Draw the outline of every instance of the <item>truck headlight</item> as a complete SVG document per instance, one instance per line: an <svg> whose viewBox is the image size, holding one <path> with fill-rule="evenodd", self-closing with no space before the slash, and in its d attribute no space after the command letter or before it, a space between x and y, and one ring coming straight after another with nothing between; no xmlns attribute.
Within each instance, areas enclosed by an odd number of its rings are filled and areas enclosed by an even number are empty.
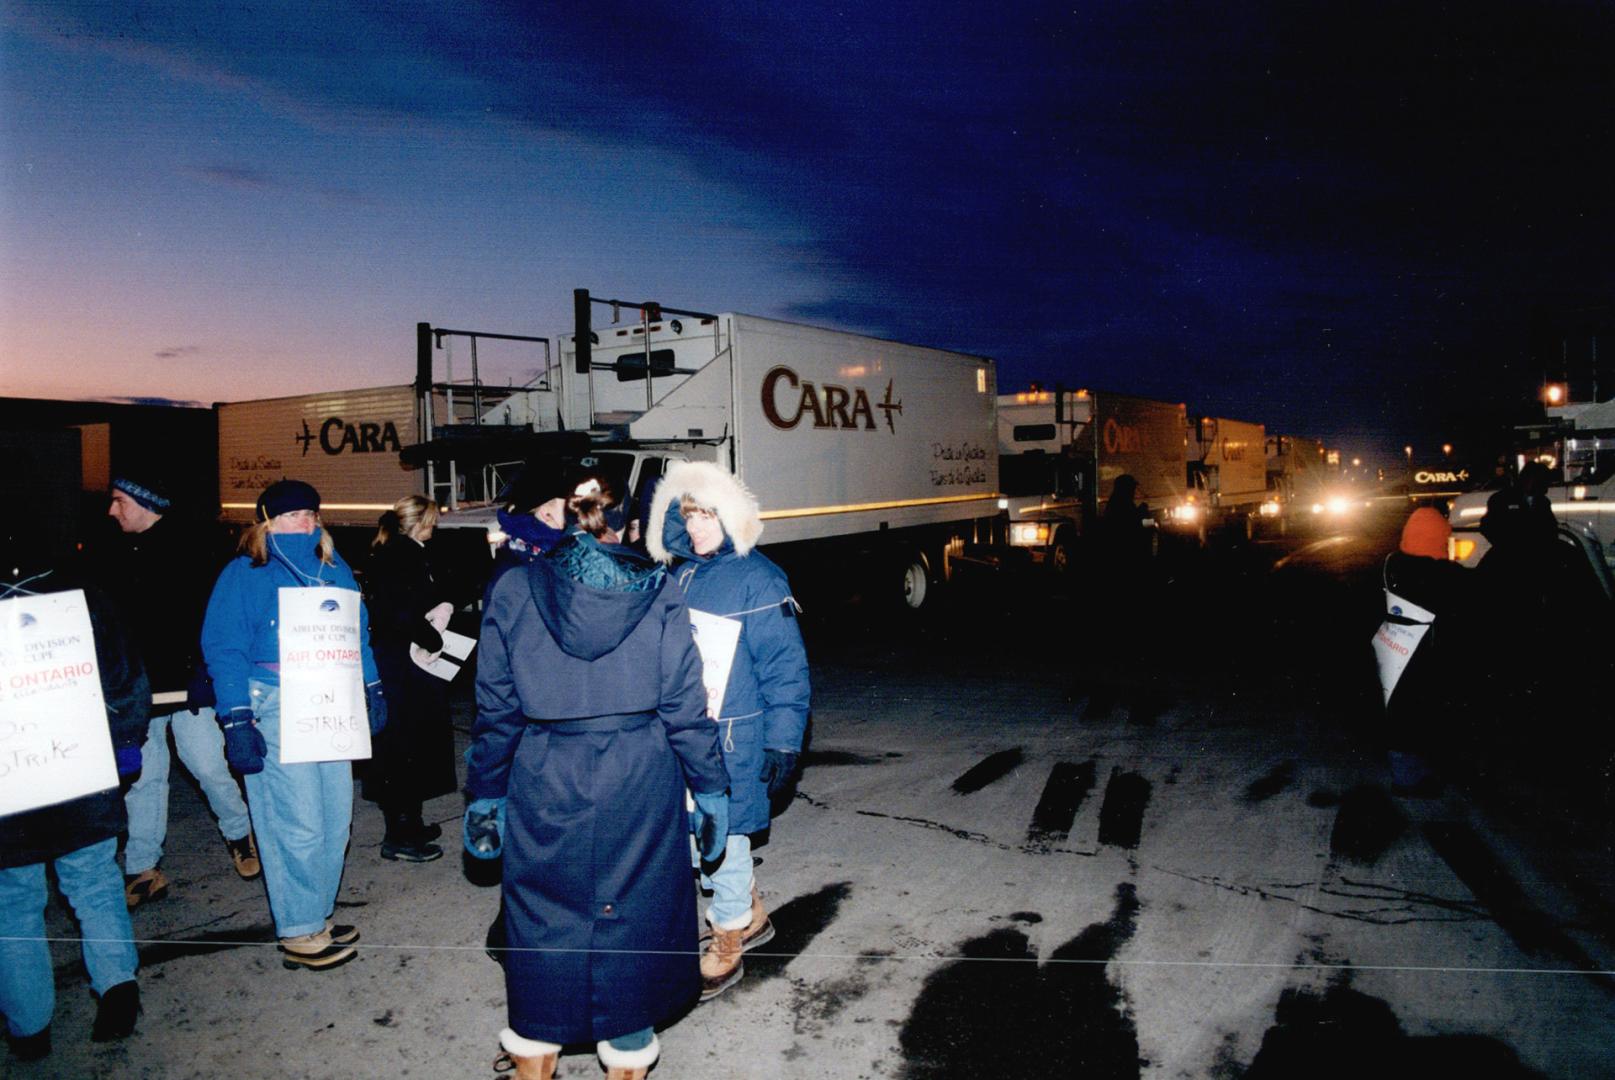
<svg viewBox="0 0 1615 1080"><path fill-rule="evenodd" d="M1199 507L1191 503L1187 503L1172 507L1169 516L1176 523L1191 524L1197 521L1199 517Z"/></svg>
<svg viewBox="0 0 1615 1080"><path fill-rule="evenodd" d="M1261 503L1259 509L1260 515L1266 517L1273 517L1278 516L1281 512L1281 504L1276 500L1268 500Z"/></svg>
<svg viewBox="0 0 1615 1080"><path fill-rule="evenodd" d="M1045 523L1029 522L1031 523L1015 523L1011 525L1011 544L1017 546L1041 546L1047 543L1049 535L1049 526Z"/></svg>
<svg viewBox="0 0 1615 1080"><path fill-rule="evenodd" d="M1344 516L1352 510L1352 502L1343 496L1332 496L1327 501L1327 508L1330 514L1337 516Z"/></svg>

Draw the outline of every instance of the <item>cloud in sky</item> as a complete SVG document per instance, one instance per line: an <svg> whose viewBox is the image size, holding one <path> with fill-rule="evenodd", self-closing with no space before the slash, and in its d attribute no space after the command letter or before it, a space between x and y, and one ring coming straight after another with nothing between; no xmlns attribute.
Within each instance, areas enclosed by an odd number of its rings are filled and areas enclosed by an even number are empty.
<svg viewBox="0 0 1615 1080"><path fill-rule="evenodd" d="M331 3L310 19L273 5L21 3L6 8L8 53L30 61L5 77L23 108L23 145L47 145L25 117L37 85L54 72L92 103L83 137L98 140L96 90L125 90L179 174L213 191L137 179L138 214L107 210L109 195L85 189L61 214L94 217L105 234L138 217L147 227L107 258L180 319L242 305L208 350L296 380L332 372L303 358L331 341L375 364L383 334L402 356L412 321L511 320L488 330L552 329L574 284L686 306L796 317L999 357L1005 383L1058 379L1188 400L1209 410L1332 435L1350 422L1391 428L1475 404L1489 375L1528 375L1523 338L1532 305L1607 294L1612 273L1601 249L1615 218L1602 191L1613 77L1601 59L1615 39L1610 11L1589 5L1476 3L1459 12L1375 3L1258 4L1234 11L1176 5L891 4L838 12L787 5L688 8L653 1L538 10L526 3ZM191 239L151 254L149 232ZM230 298L185 280L194 271Z"/></svg>

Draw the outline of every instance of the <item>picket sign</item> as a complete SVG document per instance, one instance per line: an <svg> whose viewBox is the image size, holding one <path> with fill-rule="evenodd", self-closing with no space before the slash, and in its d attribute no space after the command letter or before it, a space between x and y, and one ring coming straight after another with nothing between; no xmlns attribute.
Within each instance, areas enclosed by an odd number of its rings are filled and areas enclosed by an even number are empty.
<svg viewBox="0 0 1615 1080"><path fill-rule="evenodd" d="M57 804L118 787L118 777L87 600L82 589L22 596L0 601L0 817Z"/></svg>
<svg viewBox="0 0 1615 1080"><path fill-rule="evenodd" d="M1373 644L1384 700L1387 705L1409 661L1436 617L1434 613L1397 595L1388 588L1384 589L1387 606L1387 618L1374 633Z"/></svg>
<svg viewBox="0 0 1615 1080"><path fill-rule="evenodd" d="M703 663L703 680L708 699L708 715L715 720L722 716L722 707L727 685L742 627L740 620L690 608L691 630Z"/></svg>
<svg viewBox="0 0 1615 1080"><path fill-rule="evenodd" d="M335 587L283 587L279 589L279 631L281 699L280 728L280 763L370 759L372 752L364 689L359 592Z"/></svg>

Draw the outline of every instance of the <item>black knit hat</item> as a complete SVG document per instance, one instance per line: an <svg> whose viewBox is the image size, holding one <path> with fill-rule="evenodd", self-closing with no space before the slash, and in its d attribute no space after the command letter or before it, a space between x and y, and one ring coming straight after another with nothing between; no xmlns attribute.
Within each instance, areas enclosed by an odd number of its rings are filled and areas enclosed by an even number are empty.
<svg viewBox="0 0 1615 1080"><path fill-rule="evenodd" d="M166 478L151 470L141 469L124 469L111 481L112 490L121 491L143 507L157 514L167 513L173 504Z"/></svg>
<svg viewBox="0 0 1615 1080"><path fill-rule="evenodd" d="M514 480L499 494L499 500L510 513L527 513L553 498L566 498L572 494L574 485L569 485L567 471L562 463L552 459L541 458L528 461Z"/></svg>
<svg viewBox="0 0 1615 1080"><path fill-rule="evenodd" d="M315 488L303 481L284 479L272 484L261 494L257 502L257 520L263 522L286 513L301 510L319 511L320 507L320 496Z"/></svg>

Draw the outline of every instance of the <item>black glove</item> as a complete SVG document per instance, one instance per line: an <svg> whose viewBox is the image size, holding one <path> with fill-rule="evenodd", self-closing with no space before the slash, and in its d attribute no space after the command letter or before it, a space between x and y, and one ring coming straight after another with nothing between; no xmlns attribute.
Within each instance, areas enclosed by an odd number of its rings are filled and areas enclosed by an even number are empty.
<svg viewBox="0 0 1615 1080"><path fill-rule="evenodd" d="M264 737L257 729L250 709L236 708L221 726L225 741L225 756L231 768L242 775L252 775L262 771L267 748Z"/></svg>
<svg viewBox="0 0 1615 1080"><path fill-rule="evenodd" d="M767 787L767 794L771 800L784 788L795 769L798 756L796 752L783 750L765 749L760 778Z"/></svg>
<svg viewBox="0 0 1615 1080"><path fill-rule="evenodd" d="M373 737L380 734L386 726L388 718L388 705L380 681L368 684L365 689L366 706L369 722L370 732Z"/></svg>

